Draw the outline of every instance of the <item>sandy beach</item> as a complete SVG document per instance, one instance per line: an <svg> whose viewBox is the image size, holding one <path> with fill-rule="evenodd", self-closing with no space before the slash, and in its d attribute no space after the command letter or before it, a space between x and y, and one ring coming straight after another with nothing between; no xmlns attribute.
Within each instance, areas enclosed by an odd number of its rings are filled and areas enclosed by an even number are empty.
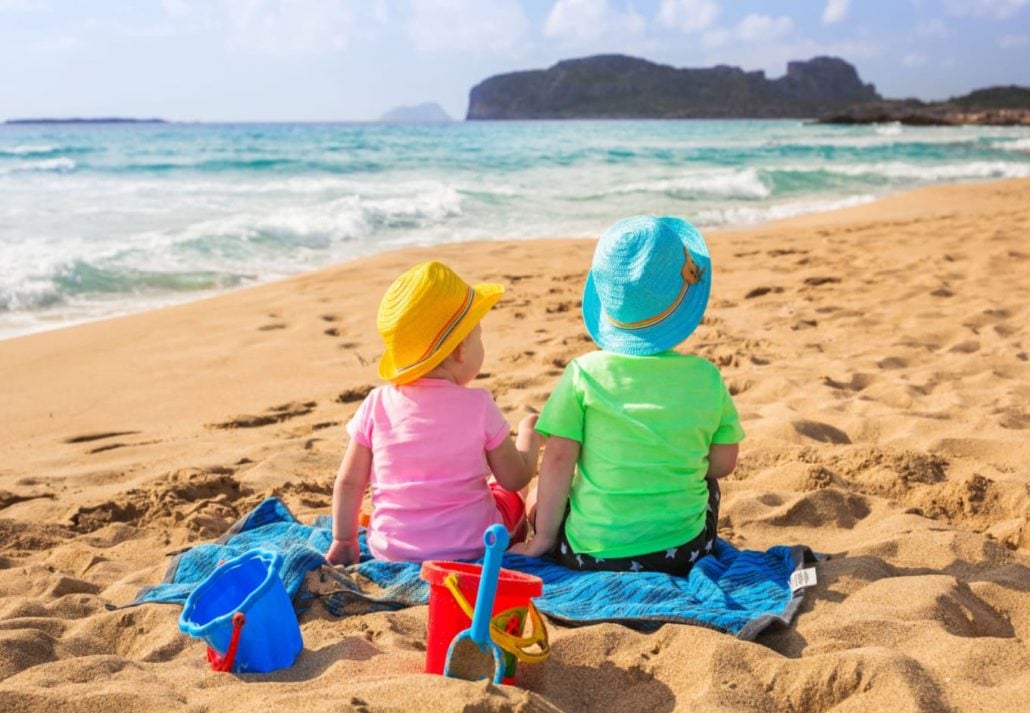
<svg viewBox="0 0 1030 713"><path fill-rule="evenodd" d="M697 627L670 624L646 635L616 624L552 629L553 658L520 672L522 688L498 687L422 674L427 607L338 619L315 607L301 618L305 649L294 668L266 676L217 674L207 669L203 645L178 632L179 607L159 604L111 611L163 577L171 552L218 536L265 497L279 495L304 522L329 512L333 478L346 442L344 424L377 381L376 303L393 277L418 261L441 258L470 281L501 281L509 291L483 324L487 358L476 384L490 390L514 426L527 408L541 408L567 360L594 348L581 325L579 301L594 242L585 238L456 244L391 252L204 301L0 342L0 711L412 710L1007 711L1030 707L1030 414L1030 179L923 189L852 208L706 236L713 254L714 284L708 315L683 348L716 362L731 387L747 433L737 471L724 481L720 536L742 549L801 544L829 555L792 626L768 631L753 643Z"/></svg>

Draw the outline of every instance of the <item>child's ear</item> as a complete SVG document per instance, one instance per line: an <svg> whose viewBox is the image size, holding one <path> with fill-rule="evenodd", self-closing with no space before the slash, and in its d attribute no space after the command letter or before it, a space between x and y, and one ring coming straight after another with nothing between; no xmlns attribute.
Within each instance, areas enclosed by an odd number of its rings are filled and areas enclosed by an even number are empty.
<svg viewBox="0 0 1030 713"><path fill-rule="evenodd" d="M465 360L465 340L459 343L450 356L458 363L463 364Z"/></svg>

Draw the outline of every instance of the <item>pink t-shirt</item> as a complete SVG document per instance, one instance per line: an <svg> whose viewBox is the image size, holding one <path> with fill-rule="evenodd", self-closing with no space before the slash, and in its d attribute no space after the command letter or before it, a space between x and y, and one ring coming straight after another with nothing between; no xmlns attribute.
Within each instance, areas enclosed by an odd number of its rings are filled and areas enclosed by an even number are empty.
<svg viewBox="0 0 1030 713"><path fill-rule="evenodd" d="M475 559L484 553L483 534L487 527L503 521L488 486L489 468L485 452L497 448L509 434L510 426L486 390L456 385L446 380L423 378L402 386L387 385L372 390L346 428L353 440L372 450L371 490L373 511L368 529L368 543L373 557L394 561L422 561L428 559Z"/></svg>

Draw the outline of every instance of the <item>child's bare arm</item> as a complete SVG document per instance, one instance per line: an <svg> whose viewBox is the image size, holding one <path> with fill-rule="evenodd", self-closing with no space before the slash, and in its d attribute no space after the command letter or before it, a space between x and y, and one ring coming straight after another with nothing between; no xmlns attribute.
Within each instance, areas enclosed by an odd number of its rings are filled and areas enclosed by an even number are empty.
<svg viewBox="0 0 1030 713"><path fill-rule="evenodd" d="M539 454L541 439L534 429L538 417L534 414L526 417L520 421L517 438L514 444L506 438L497 448L487 452L487 458L490 469L501 486L510 491L519 491L527 485L534 475Z"/></svg>
<svg viewBox="0 0 1030 713"><path fill-rule="evenodd" d="M537 557L551 550L557 542L568 498L575 467L580 451L580 442L556 436L551 436L545 449L541 465L537 496L535 531L534 537L527 542L518 544L511 548L512 552L529 556Z"/></svg>
<svg viewBox="0 0 1030 713"><path fill-rule="evenodd" d="M706 478L720 478L730 474L735 469L739 450L739 444L711 444L709 451L709 466L706 474Z"/></svg>
<svg viewBox="0 0 1030 713"><path fill-rule="evenodd" d="M372 457L371 449L351 440L346 450L335 480L333 495L333 542L325 558L332 564L349 564L357 562L359 555L357 535L359 514L365 490L369 482Z"/></svg>

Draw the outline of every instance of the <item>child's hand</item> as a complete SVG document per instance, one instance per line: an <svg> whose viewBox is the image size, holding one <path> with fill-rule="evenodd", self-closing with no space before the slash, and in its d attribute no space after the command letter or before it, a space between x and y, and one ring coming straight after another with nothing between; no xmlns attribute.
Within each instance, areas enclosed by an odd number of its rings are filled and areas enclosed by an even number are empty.
<svg viewBox="0 0 1030 713"><path fill-rule="evenodd" d="M524 417L520 420L518 429L519 433L526 431L530 431L534 430L539 418L539 414L531 414Z"/></svg>
<svg viewBox="0 0 1030 713"><path fill-rule="evenodd" d="M555 543L547 541L544 537L537 536L527 541L515 544L507 551L513 554L517 554L529 557L540 557L553 549Z"/></svg>
<svg viewBox="0 0 1030 713"><path fill-rule="evenodd" d="M358 562L359 558L359 546L357 540L353 538L343 540L335 539L326 555L326 560L333 565L347 565Z"/></svg>
<svg viewBox="0 0 1030 713"><path fill-rule="evenodd" d="M517 448L520 452L531 454L532 463L535 469L537 455L542 443L542 437L537 433L535 429L539 416L536 414L531 414L526 416L519 421L516 443Z"/></svg>

